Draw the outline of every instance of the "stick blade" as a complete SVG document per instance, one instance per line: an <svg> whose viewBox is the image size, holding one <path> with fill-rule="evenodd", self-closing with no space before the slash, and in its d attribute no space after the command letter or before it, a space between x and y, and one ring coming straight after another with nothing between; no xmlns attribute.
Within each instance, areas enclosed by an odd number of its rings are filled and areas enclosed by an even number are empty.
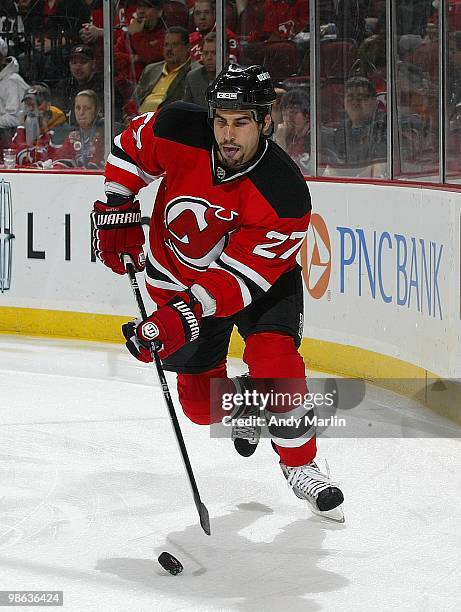
<svg viewBox="0 0 461 612"><path fill-rule="evenodd" d="M209 515L208 511L205 505L201 502L199 504L199 509L200 523L203 530L207 535L211 535L211 532Z"/></svg>

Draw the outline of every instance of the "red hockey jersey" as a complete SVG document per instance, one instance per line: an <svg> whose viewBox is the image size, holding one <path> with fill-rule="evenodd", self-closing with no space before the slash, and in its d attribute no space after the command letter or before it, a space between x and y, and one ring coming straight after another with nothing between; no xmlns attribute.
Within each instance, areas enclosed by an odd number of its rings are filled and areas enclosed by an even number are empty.
<svg viewBox="0 0 461 612"><path fill-rule="evenodd" d="M206 111L194 105L176 102L155 113L148 113L135 118L124 132L114 139L114 146L105 166L106 181L116 182L136 193L158 176L163 175L152 214L146 261L146 281L149 292L156 301L164 301L165 290L177 292L197 283L206 289L216 300L215 316L224 317L238 312L267 291L282 274L295 266L297 253L307 232L311 207L309 190L297 166L273 141L263 139L256 155L244 169L234 172L220 166L212 130L209 125Z"/></svg>

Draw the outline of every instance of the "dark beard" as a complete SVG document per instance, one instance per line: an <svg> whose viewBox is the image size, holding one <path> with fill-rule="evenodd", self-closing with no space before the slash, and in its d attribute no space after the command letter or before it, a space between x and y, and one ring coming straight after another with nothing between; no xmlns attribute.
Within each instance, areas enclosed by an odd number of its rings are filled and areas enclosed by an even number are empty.
<svg viewBox="0 0 461 612"><path fill-rule="evenodd" d="M221 165L225 168L229 170L235 170L245 166L246 164L247 163L238 162L233 164L229 164L222 154L220 149L218 146L218 158Z"/></svg>

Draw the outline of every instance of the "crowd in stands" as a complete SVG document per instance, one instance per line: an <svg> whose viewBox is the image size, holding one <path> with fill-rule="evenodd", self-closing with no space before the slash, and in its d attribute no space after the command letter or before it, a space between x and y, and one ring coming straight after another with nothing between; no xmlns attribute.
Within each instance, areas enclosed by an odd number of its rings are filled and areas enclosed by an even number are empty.
<svg viewBox="0 0 461 612"><path fill-rule="evenodd" d="M102 168L104 133L102 119L104 80L103 39L103 0L0 0L0 148L14 147L19 166ZM385 176L387 152L387 67L385 0L317 0L316 5L321 36L318 66L320 77L318 159L323 172L334 175ZM121 130L132 117L182 99L206 107L205 91L216 70L216 10L214 0L120 0L116 5L114 40L116 126ZM228 61L265 64L276 84L278 97L274 109L274 140L289 153L306 175L312 172L311 153L309 0L226 0ZM402 170L437 163L438 131L438 3L431 0L400 0L396 4L396 82L398 130L397 142ZM449 78L447 84L452 155L458 154L461 137L461 0L449 0Z"/></svg>

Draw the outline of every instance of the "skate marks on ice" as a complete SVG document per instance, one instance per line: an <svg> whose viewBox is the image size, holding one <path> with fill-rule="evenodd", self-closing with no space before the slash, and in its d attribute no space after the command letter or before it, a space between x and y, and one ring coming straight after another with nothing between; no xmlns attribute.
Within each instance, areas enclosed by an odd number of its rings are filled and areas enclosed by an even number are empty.
<svg viewBox="0 0 461 612"><path fill-rule="evenodd" d="M99 560L95 568L104 573L114 574L123 580L131 581L156 590L163 600L168 601L169 597L187 598L189 610L235 610L252 612L256 609L313 612L323 609L315 600L315 593L324 593L345 588L350 583L343 575L320 568L318 563L330 554L322 548L327 531L342 530L343 526L326 524L320 520L303 515L302 509L293 518L293 507L279 507L276 512L261 503L239 503L220 516L213 515L213 537L205 539L195 524L168 535L165 544L152 550L152 561L138 558L108 558ZM275 529L272 541L253 541L243 534L251 533L252 525L271 514L277 522L285 524L282 528ZM182 575L173 577L162 569L156 561L161 550L168 550L182 562L184 569Z"/></svg>
<svg viewBox="0 0 461 612"><path fill-rule="evenodd" d="M16 548L23 549L45 543L61 548L64 542L79 545L78 539L85 537L104 540L108 533L114 535L118 530L122 539L126 539L125 524L131 522L136 529L145 515L151 517L173 506L175 493L169 484L177 479L159 470L152 458L152 440L145 444L151 432L141 432L136 424L106 424L104 442L96 442L98 426L88 423L77 434L88 436L86 440L37 427L11 427L2 429L0 463L0 554L7 554ZM183 497L189 493L178 475L176 491L184 490ZM55 427L56 432L62 431L61 427Z"/></svg>
<svg viewBox="0 0 461 612"><path fill-rule="evenodd" d="M0 487L2 495L0 502L0 554L16 553L17 549L22 550L41 545L57 549L53 557L58 558L64 547L71 546L78 550L85 548L85 539L91 540L93 546L112 545L113 541L123 541L127 539L127 529L138 530L142 522L156 519L159 513L164 513L166 506L171 508L174 501L174 494L163 495L173 481L179 489L182 483L166 475L132 470L85 472L71 468L59 469L55 466L45 469L42 463L39 470L17 465L6 472L0 471L4 483L9 475L8 487Z"/></svg>

